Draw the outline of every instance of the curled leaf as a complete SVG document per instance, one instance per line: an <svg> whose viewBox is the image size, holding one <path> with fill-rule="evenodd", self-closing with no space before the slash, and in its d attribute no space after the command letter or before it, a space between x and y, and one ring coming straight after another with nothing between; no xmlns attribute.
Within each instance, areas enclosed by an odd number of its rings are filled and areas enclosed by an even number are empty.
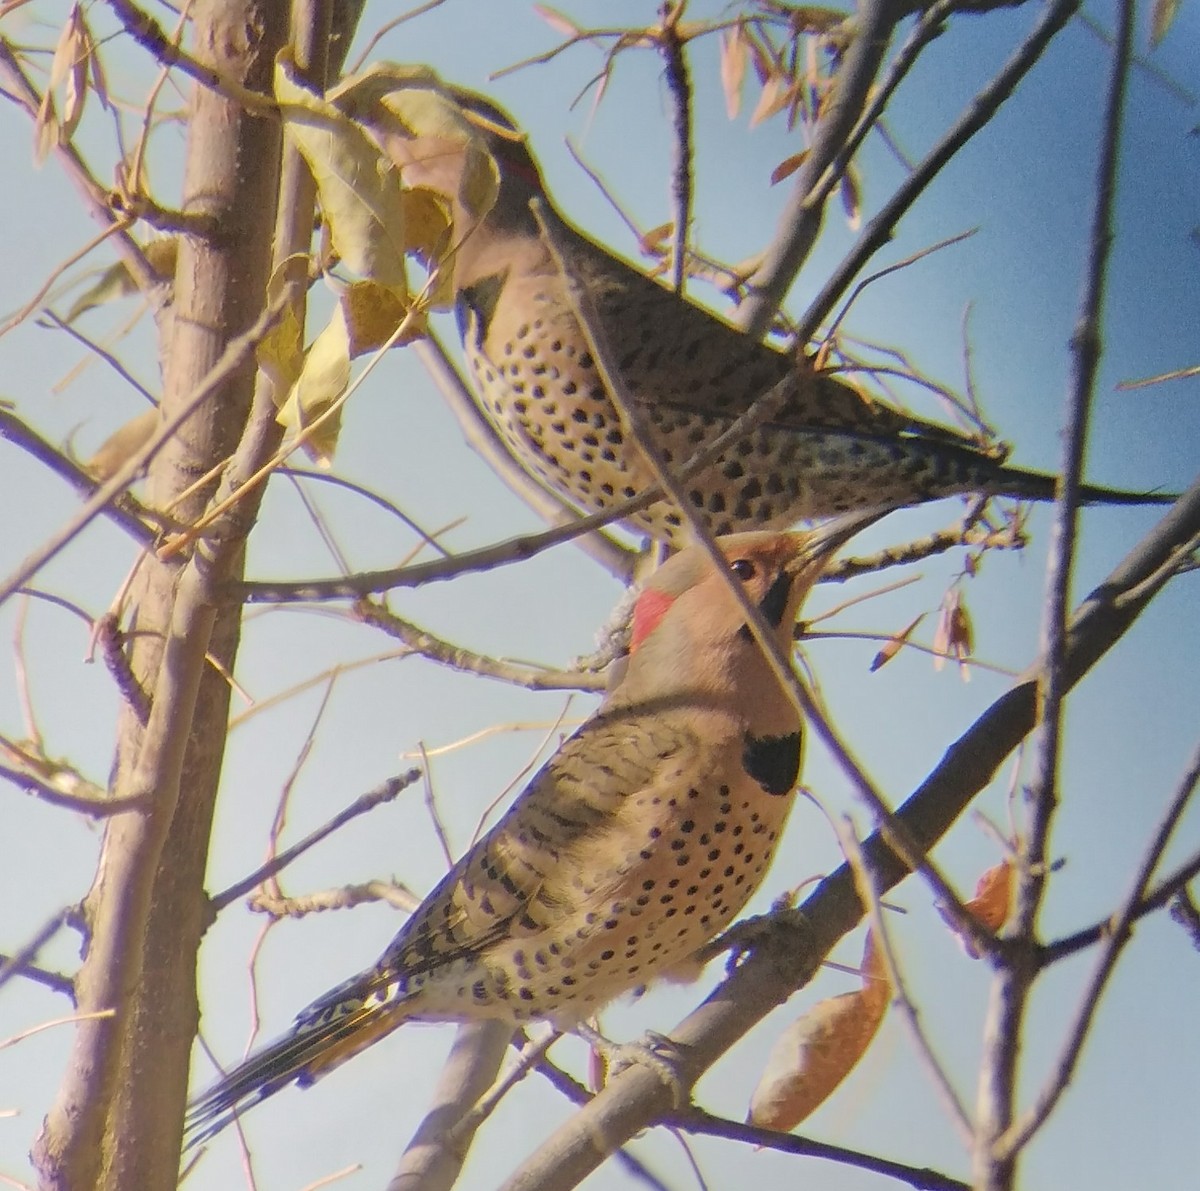
<svg viewBox="0 0 1200 1191"><path fill-rule="evenodd" d="M341 424L340 400L349 383L351 359L382 346L403 326L398 343L408 342L426 331L424 319L415 315L406 293L369 280L349 285L341 295L329 322L303 355L297 375L289 387L277 383L276 392L286 394L276 418L292 435L304 435L304 450L321 466L329 466L335 451ZM292 333L286 314L276 329L279 339L268 338L273 345L272 358L265 361L260 353L260 363L275 381L274 366L282 380L297 364L290 340Z"/></svg>
<svg viewBox="0 0 1200 1191"><path fill-rule="evenodd" d="M404 211L397 174L382 161L379 150L358 124L325 98L308 90L294 72L294 63L285 49L277 57L274 92L281 105L285 133L297 145L316 181L320 204L336 252L354 273L395 288L406 284Z"/></svg>
<svg viewBox="0 0 1200 1191"><path fill-rule="evenodd" d="M97 280L79 295L65 315L64 321L69 324L86 312L137 291L137 286L122 260L102 271ZM163 236L150 241L143 246L143 252L153 269L163 277L169 278L174 275L178 244L177 238L173 236Z"/></svg>
<svg viewBox="0 0 1200 1191"><path fill-rule="evenodd" d="M140 413L125 423L106 439L100 447L83 465L85 470L98 481L104 481L116 474L125 463L137 453L156 431L160 423L160 411L156 408L151 408Z"/></svg>
<svg viewBox="0 0 1200 1191"><path fill-rule="evenodd" d="M788 1131L808 1117L834 1091L865 1054L884 1017L891 992L881 955L876 954L872 933L868 932L863 959L863 989L821 1001L785 1030L773 1047L752 1098L748 1118L751 1124Z"/></svg>
<svg viewBox="0 0 1200 1191"><path fill-rule="evenodd" d="M973 649L973 633L971 621L959 588L955 586L946 593L939 611L939 619L933 645L935 653L934 670L941 670L947 657L955 657L959 662L961 678L965 682L969 682L970 674L967 662Z"/></svg>

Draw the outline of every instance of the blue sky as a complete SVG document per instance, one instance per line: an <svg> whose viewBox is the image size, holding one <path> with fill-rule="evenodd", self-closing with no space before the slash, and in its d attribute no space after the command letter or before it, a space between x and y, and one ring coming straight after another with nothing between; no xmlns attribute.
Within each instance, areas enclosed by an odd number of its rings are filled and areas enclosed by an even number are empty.
<svg viewBox="0 0 1200 1191"><path fill-rule="evenodd" d="M887 264L954 233L978 226L974 238L871 287L853 307L848 331L896 347L936 379L962 386L962 314L969 303L974 378L988 415L1022 464L1053 470L1081 279L1109 51L1078 21L1068 28L1009 105L937 181L875 264ZM1177 489L1191 482L1200 453L1200 393L1194 380L1118 393L1117 382L1200 362L1199 138L1197 109L1139 70L1131 83L1102 363L1087 468L1096 483ZM1071 703L1055 855L1064 858L1043 918L1049 937L1112 911L1149 832L1195 745L1199 649L1194 578L1176 581ZM592 234L633 256L631 236L564 149L568 135L645 228L666 220L668 127L659 63L645 52L622 57L601 108L573 101L601 62L588 45L489 84L489 74L555 44L556 35L523 0L451 1L387 36L376 55L433 64L448 80L489 91L527 129L561 209ZM1160 918L1143 925L1105 1004L1074 1087L1028 1158L1026 1187L1186 1188L1194 1177L1194 958L1179 930ZM410 659L366 665L338 679L290 804L288 839L298 838L386 776L407 768L421 741L431 750L507 723L533 724L433 758L433 785L456 850L565 710L561 695L535 695ZM307 1092L288 1090L247 1118L261 1189L299 1188L354 1161L365 1167L339 1186L381 1186L422 1109L453 1028L410 1026ZM459 550L538 527L536 520L469 451L412 354L394 351L371 376L348 413L336 470L380 491L431 527L467 518L446 540ZM836 722L889 797L899 802L1007 682L978 670L967 685L914 652L871 676L872 643L828 640L807 650ZM587 650L620 591L576 550L564 546L522 566L394 596L399 614L492 655L563 664ZM799 146L777 122L754 130L725 118L712 46L696 47L697 240L707 252L739 260L769 239L787 186L768 188L770 169ZM901 1028L891 1021L859 1071L803 1128L814 1136L964 1176L967 1163ZM116 699L101 666L86 664L87 630L58 609L0 607L0 641L23 628L30 687L49 754L67 756L98 782L108 773ZM259 864L278 797L319 707L318 689L251 716L232 736L209 883L218 891ZM51 439L71 439L84 456L141 406L139 398L96 362L59 393L53 389L86 354L59 334L27 325L0 340L0 392ZM5 787L6 846L0 873L0 951L18 947L53 911L87 892L100 837L97 829ZM989 977L942 928L923 889L911 881L896 893L895 941L938 1052L971 1103ZM0 274L0 312L21 307L52 268L95 233L54 163L32 171L28 122L0 105L0 152L9 164L7 266ZM399 924L394 910L370 906L281 923L263 948L259 1007L267 1036L279 1032L308 1000L373 960ZM912 157L921 155L1034 21L1030 8L955 20L896 97L888 127ZM287 871L285 887L294 893L392 875L424 892L445 865L417 790L340 833ZM281 610L251 617L238 677L259 702L329 667L390 648L349 618ZM1020 670L1036 653L1049 516L1035 512L1025 554L991 556L966 590L980 658ZM0 1064L0 1120L0 1174L30 1182L26 1151L56 1086L69 1037L59 1026L6 1051ZM226 1063L239 1056L250 1024L246 955L263 920L234 905L211 933L201 961L206 1036ZM0 449L0 571L5 572L76 509L76 498L7 444ZM462 1186L489 1189L568 1109L536 1078L507 1101L481 1136ZM329 574L334 566L290 487L275 484L249 562L256 577ZM38 585L101 613L135 558L119 531L99 525L40 575ZM699 1087L704 1106L740 1119L771 1039L809 1003L851 987L832 971L767 1021ZM884 1186L874 1177L704 1141L695 1147L710 1187L813 1177L832 1191ZM393 565L412 545L411 535L347 495L319 488L314 495L355 567ZM919 583L839 617L837 628L891 632L936 606L963 563L952 555L917 567ZM822 814L802 800L755 909L839 860ZM1088 510L1074 591L1085 594L1155 522L1153 510ZM1026 1096L1038 1086L1088 969L1086 961L1065 964L1041 988L1026 1043ZM671 1027L716 979L715 969L697 988L659 990L604 1017L615 1038ZM0 1039L68 1011L65 1000L17 981L0 991ZM936 854L964 890L996 857L986 833L965 818ZM1197 12L1188 6L1152 63L1198 93ZM832 210L821 243L795 286L789 307L799 313L854 237ZM811 746L804 778L830 810L867 822L829 758ZM223 1138L188 1183L202 1190L243 1185L235 1143ZM873 140L861 164L868 215L900 179L900 166ZM575 3L566 9L580 25L649 22L653 3ZM674 1187L693 1185L677 1143L657 1134L636 1148ZM890 520L869 541L902 540L951 520L957 507L952 502ZM153 178L169 205L183 142L176 127L156 136ZM158 385L153 345L144 325L117 349L144 384ZM145 92L138 55L117 39L112 87L133 100ZM24 734L11 652L0 680L0 732ZM89 117L80 137L99 176L108 178L110 148L103 122ZM1008 823L1007 789L1028 775L1008 769L977 805L997 823ZM107 335L132 311L132 303L86 316L88 334ZM45 40L24 9L4 26L11 38ZM72 968L73 939L49 947L45 963ZM1176 858L1196 848L1197 815L1182 824ZM627 1178L611 1163L587 1186L619 1189ZM372 3L362 25L369 32L394 12ZM591 702L577 695L564 714L582 718ZM579 1070L582 1045L565 1043L566 1060ZM840 590L819 593L816 608L841 602Z"/></svg>

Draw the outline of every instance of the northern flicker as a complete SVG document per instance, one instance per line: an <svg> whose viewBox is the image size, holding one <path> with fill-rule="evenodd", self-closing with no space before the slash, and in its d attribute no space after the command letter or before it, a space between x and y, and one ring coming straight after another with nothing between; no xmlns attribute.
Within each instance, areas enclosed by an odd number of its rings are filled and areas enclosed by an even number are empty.
<svg viewBox="0 0 1200 1191"><path fill-rule="evenodd" d="M801 763L801 720L746 625L744 612L702 548L695 545L673 556L648 581L633 604L630 658L599 710L554 754L498 823L467 852L413 914L375 965L319 999L300 1014L291 1032L251 1057L193 1102L188 1122L194 1144L218 1132L235 1114L293 1082L305 1086L407 1021L498 1019L513 1025L539 1019L569 1030L618 995L676 969L731 922L759 886L792 806ZM757 532L725 537L720 543L730 571L787 651L800 605L837 547L879 514L856 513L804 533Z"/></svg>
<svg viewBox="0 0 1200 1191"><path fill-rule="evenodd" d="M688 481L688 497L714 534L788 526L858 508L907 505L965 492L1053 500L1054 477L1008 466L963 434L869 399L836 378L744 334L721 318L648 277L572 226L548 198L536 163L508 115L477 94L451 89L467 117L478 124L499 170L499 191L492 209L476 221L459 201L464 145L438 138L389 139L387 147L406 185L431 189L453 202L457 245L453 265L458 323L475 397L515 457L544 484L583 511L596 512L635 495L652 483L652 475L598 374L562 275L529 205L537 198L574 277L586 292L631 398L650 419L654 446L669 466L679 467L781 381L789 384L781 409ZM655 537L680 546L687 533L679 512L661 501L633 518ZM1085 501L1121 504L1166 503L1173 497L1087 487Z"/></svg>

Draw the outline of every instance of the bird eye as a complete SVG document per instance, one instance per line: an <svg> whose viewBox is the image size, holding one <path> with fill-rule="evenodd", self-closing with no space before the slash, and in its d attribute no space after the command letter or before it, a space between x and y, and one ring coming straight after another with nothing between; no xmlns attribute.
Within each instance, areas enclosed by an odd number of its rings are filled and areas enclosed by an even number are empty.
<svg viewBox="0 0 1200 1191"><path fill-rule="evenodd" d="M755 565L750 560L744 559L739 559L731 562L731 569L735 576L744 582L753 578L756 573Z"/></svg>

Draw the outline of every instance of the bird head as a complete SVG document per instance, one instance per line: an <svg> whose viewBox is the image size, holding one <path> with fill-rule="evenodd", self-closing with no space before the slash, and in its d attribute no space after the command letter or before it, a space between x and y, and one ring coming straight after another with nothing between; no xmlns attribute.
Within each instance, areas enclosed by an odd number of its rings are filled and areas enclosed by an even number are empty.
<svg viewBox="0 0 1200 1191"><path fill-rule="evenodd" d="M629 657L625 672L609 695L608 706L635 704L658 697L681 700L715 700L734 710L763 695L775 709L770 718L793 723L797 718L747 624L744 609L704 548L694 544L671 558L644 585L633 605ZM882 509L845 514L809 531L741 533L717 539L729 572L765 618L781 648L788 651L800 606L840 546L883 515Z"/></svg>

